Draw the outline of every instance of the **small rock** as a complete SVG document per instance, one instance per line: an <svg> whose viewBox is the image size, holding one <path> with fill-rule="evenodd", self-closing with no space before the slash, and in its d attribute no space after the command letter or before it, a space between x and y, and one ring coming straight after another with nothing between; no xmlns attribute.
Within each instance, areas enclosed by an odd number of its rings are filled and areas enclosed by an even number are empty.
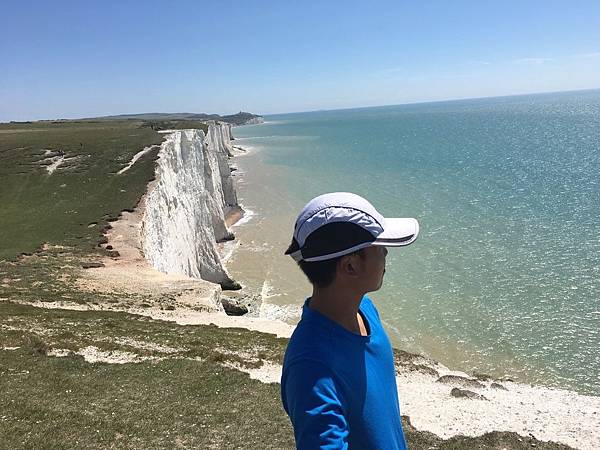
<svg viewBox="0 0 600 450"><path fill-rule="evenodd" d="M98 268L106 266L101 262L83 262L82 264L81 262L81 267L85 269L94 268Z"/></svg>
<svg viewBox="0 0 600 450"><path fill-rule="evenodd" d="M226 297L221 297L221 303L227 315L238 316L244 315L244 314L248 313L248 308L244 305L240 304L233 299Z"/></svg>
<svg viewBox="0 0 600 450"><path fill-rule="evenodd" d="M221 239L217 240L217 244L218 243L235 240L235 235L231 232L227 234Z"/></svg>
<svg viewBox="0 0 600 450"><path fill-rule="evenodd" d="M498 383L494 382L492 383L491 383L490 387L494 389L503 390L508 391L508 389L502 385Z"/></svg>
<svg viewBox="0 0 600 450"><path fill-rule="evenodd" d="M223 290L238 290L242 289L242 287L238 282L234 280L228 279L228 280L221 282L220 285Z"/></svg>
<svg viewBox="0 0 600 450"><path fill-rule="evenodd" d="M457 385L464 387L477 388L482 388L485 386L477 380L461 376L455 375L445 375L435 380L440 383L448 384Z"/></svg>
<svg viewBox="0 0 600 450"><path fill-rule="evenodd" d="M483 381L487 381L492 379L492 377L490 375L482 373L473 373L473 377L479 380Z"/></svg>
<svg viewBox="0 0 600 450"><path fill-rule="evenodd" d="M431 367L423 364L414 364L413 362L413 365L408 367L410 368L424 374L430 375L435 377L439 377L439 375L438 371Z"/></svg>
<svg viewBox="0 0 600 450"><path fill-rule="evenodd" d="M465 398L479 400L488 400L484 396L471 391L457 388L453 388L450 393L451 396L459 398Z"/></svg>
<svg viewBox="0 0 600 450"><path fill-rule="evenodd" d="M101 236L98 240L98 245L100 245L108 243L108 238L105 236Z"/></svg>
<svg viewBox="0 0 600 450"><path fill-rule="evenodd" d="M249 314L254 316L259 310L262 302L262 297L258 294L251 291L247 288L236 291L229 291L221 293L221 298L225 298L229 301L234 303L234 304L243 306L247 308Z"/></svg>
<svg viewBox="0 0 600 450"><path fill-rule="evenodd" d="M116 250L108 250L107 253L108 256L114 258L116 258L120 256L120 253Z"/></svg>
<svg viewBox="0 0 600 450"><path fill-rule="evenodd" d="M113 250L113 246L112 245L108 245L104 248L106 248L106 250Z"/></svg>

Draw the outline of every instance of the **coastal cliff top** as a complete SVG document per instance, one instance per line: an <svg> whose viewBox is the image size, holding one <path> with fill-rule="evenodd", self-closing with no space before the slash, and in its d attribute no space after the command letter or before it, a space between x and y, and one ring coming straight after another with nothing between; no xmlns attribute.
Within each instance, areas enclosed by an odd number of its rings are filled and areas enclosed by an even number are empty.
<svg viewBox="0 0 600 450"><path fill-rule="evenodd" d="M259 123L263 120L262 116L247 112L240 111L234 114L225 115L201 113L155 113L123 114L117 115L75 119L60 119L20 122L14 121L9 124L28 124L78 122L128 121L161 122L187 122L187 128L197 128L192 125L195 122L203 123L207 121L220 121L236 125L242 125L250 123Z"/></svg>

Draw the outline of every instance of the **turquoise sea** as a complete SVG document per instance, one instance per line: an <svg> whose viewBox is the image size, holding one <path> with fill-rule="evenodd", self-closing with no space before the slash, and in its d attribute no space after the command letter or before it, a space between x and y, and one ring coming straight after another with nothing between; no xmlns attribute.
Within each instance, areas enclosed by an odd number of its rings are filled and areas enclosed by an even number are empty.
<svg viewBox="0 0 600 450"><path fill-rule="evenodd" d="M323 192L345 190L365 196L385 215L393 217L417 217L421 225L420 239L410 247L390 250L383 289L372 294L396 347L425 353L454 369L479 372L600 395L600 90L302 113L267 116L265 124L234 128L235 144L250 148L250 154L237 158L241 202L255 214L245 225L235 228L242 246L232 259L230 271L264 293L278 311L295 311L310 291L291 260L281 255L290 240L295 215L310 198ZM298 316L281 314L293 323Z"/></svg>

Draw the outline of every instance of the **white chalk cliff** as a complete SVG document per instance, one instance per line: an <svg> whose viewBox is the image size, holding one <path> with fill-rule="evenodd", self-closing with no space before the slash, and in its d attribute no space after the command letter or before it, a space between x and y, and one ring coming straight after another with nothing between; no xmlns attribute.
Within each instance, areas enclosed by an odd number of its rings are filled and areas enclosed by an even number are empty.
<svg viewBox="0 0 600 450"><path fill-rule="evenodd" d="M260 124L264 123L264 118L259 116L258 117L254 117L250 119L249 119L243 124L246 125L256 124Z"/></svg>
<svg viewBox="0 0 600 450"><path fill-rule="evenodd" d="M234 238L225 223L225 216L230 208L237 205L237 198L227 158L231 155L231 124L211 122L206 135L201 129L179 130L168 134L160 149L156 172L156 183L147 195L145 212L142 222L142 247L145 256L155 268L166 273L177 273L221 284L225 288L236 288L236 283L230 277L221 262L215 246L216 242Z"/></svg>

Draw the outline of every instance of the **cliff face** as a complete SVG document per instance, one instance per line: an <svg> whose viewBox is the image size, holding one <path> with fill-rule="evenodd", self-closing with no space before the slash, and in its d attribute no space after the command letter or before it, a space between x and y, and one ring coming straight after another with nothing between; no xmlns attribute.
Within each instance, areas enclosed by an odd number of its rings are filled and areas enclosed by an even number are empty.
<svg viewBox="0 0 600 450"><path fill-rule="evenodd" d="M233 184L233 180L227 158L233 156L231 143L232 139L231 130L231 125L223 122L210 123L206 139L206 143L209 149L216 155L219 167L219 171L221 178L223 198L222 196L222 204L226 207L237 206L237 196Z"/></svg>
<svg viewBox="0 0 600 450"><path fill-rule="evenodd" d="M222 264L215 247L215 242L234 238L224 221L228 208L238 204L229 167L227 161L231 149L230 144L231 137L229 124L210 123L207 135L200 130L185 130L175 131L168 135L161 147L156 171L157 182L147 196L145 213L142 222L142 246L145 256L155 268L166 273L177 273L221 284L225 288L235 288L237 284L230 278Z"/></svg>
<svg viewBox="0 0 600 450"><path fill-rule="evenodd" d="M245 125L256 124L260 124L264 123L264 119L262 117L258 116L259 117L254 117L247 120L244 124Z"/></svg>

